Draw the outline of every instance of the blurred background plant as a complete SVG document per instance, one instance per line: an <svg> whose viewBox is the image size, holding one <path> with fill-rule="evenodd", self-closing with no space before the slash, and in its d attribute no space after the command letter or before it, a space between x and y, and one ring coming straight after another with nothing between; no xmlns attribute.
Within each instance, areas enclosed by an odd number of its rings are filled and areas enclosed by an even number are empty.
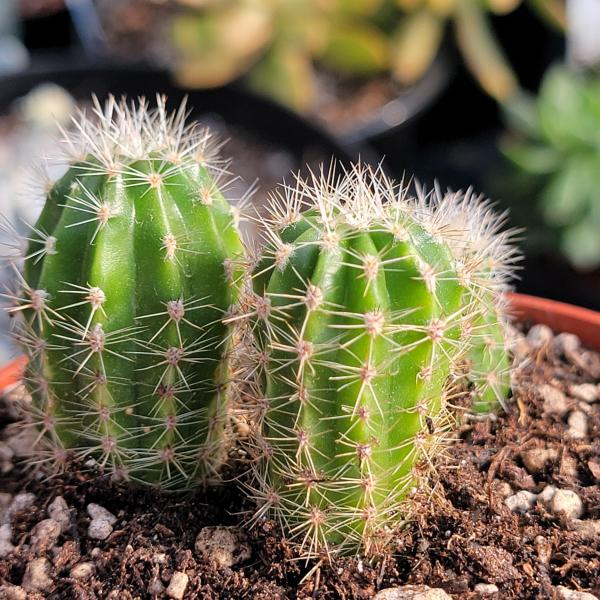
<svg viewBox="0 0 600 600"><path fill-rule="evenodd" d="M465 63L482 88L497 101L504 102L515 94L518 88L517 78L497 39L490 19L490 15L505 15L515 10L524 0L396 0L397 5L407 13L400 21L394 49L394 76L403 83L412 83L423 75L440 49L440 45L445 30L449 25L453 29L456 42ZM528 0L527 4L552 27L563 30L566 24L564 0Z"/></svg>
<svg viewBox="0 0 600 600"><path fill-rule="evenodd" d="M557 243L561 251L574 267L586 270L600 266L600 75L597 71L578 72L557 64L546 73L538 98L524 97L517 103L510 106L506 113L510 133L502 140L501 149L512 165L510 184L514 203L534 204L534 211L528 210L526 216L530 243L546 248Z"/></svg>
<svg viewBox="0 0 600 600"><path fill-rule="evenodd" d="M496 99L504 100L515 92L518 82L495 37L488 13L500 15L513 11L522 0L299 0L177 0L189 9L174 16L173 38L178 54L176 73L185 85L205 87L226 83L248 71L250 84L300 110L312 108L316 91L315 64L342 77L369 77L385 72L401 85L412 85L422 77L438 54L447 27L450 23L455 31L457 43L467 64L482 87ZM530 5L555 27L565 28L564 0L530 0Z"/></svg>

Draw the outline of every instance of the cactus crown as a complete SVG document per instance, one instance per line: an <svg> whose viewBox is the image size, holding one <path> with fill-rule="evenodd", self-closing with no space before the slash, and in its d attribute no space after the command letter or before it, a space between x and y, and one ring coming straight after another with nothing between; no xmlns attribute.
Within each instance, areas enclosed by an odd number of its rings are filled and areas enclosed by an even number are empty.
<svg viewBox="0 0 600 600"><path fill-rule="evenodd" d="M81 457L91 456L113 473L165 487L182 488L211 478L226 458L228 403L237 390L230 360L235 331L222 323L224 316L237 299L241 272L237 265L244 257L235 212L221 194L227 164L218 157L219 145L208 130L186 124L186 106L169 115L163 98L157 98L157 107L151 110L145 100L130 104L110 98L103 107L96 99L91 120L82 112L74 121L74 131L64 133L68 167L62 178L47 187L45 207L26 241L23 271L17 276L20 290L8 295L10 314L21 314L15 333L30 358L25 380L33 397L29 424L40 431L35 461L45 456L60 466L69 452Z"/></svg>
<svg viewBox="0 0 600 600"><path fill-rule="evenodd" d="M257 516L273 515L307 555L322 551L373 553L382 547L390 530L410 515L409 493L425 484L434 458L444 444L453 418L448 408L467 374L478 402L488 408L506 395L508 388L508 361L504 347L502 290L506 287L516 255L511 245L512 232L499 233L503 220L494 215L489 204L468 193L410 195L405 185L397 185L380 171L357 165L337 179L334 170L287 187L274 199L264 223L265 249L254 270L254 296L247 302L254 319L260 362L264 365L265 399L256 409L263 434L255 442L260 459L255 470L254 494L264 503Z"/></svg>

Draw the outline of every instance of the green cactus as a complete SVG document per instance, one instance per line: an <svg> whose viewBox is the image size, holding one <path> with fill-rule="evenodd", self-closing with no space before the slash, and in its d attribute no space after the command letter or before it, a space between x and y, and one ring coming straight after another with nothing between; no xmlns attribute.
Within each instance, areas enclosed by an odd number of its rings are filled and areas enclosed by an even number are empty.
<svg viewBox="0 0 600 600"><path fill-rule="evenodd" d="M218 157L219 146L208 131L186 124L185 106L169 115L160 97L156 109L109 99L103 108L96 100L92 120L82 113L73 134L64 135L70 151L67 173L50 187L41 216L30 234L18 291L8 312L21 315L16 332L30 359L25 379L33 398L30 424L41 430L35 459L62 463L68 453L81 457L94 457L108 471L132 480L170 488L182 488L213 478L227 453L227 411L236 380L230 361L233 331L228 331L222 319L238 296L241 272L236 265L244 256L234 212L221 193L226 164Z"/></svg>
<svg viewBox="0 0 600 600"><path fill-rule="evenodd" d="M246 300L246 310L252 313L260 361L265 367L265 400L255 406L264 432L255 445L263 459L256 464L255 495L264 503L256 518L266 515L276 518L307 555L322 551L375 553L385 543L388 532L410 515L410 491L424 485L433 458L443 445L453 420L448 407L467 374L471 380L477 410L488 409L507 393L509 385L501 292L506 286L515 254L510 244L512 232L497 233L502 222L472 193L409 197L406 187L395 185L381 173L358 165L337 182L333 174L314 177L312 182L301 181L274 200L264 225L266 248L254 271L254 296Z"/></svg>

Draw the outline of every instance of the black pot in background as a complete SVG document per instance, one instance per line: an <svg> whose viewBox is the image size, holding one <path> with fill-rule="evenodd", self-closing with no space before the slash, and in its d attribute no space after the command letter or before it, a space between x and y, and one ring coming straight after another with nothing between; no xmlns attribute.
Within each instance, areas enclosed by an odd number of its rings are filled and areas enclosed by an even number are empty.
<svg viewBox="0 0 600 600"><path fill-rule="evenodd" d="M151 99L158 94L166 94L171 105L177 105L186 97L193 116L203 115L243 129L261 141L285 149L301 164L309 157L321 154L327 162L332 158L347 164L356 157L353 150L345 147L328 134L287 109L260 96L234 86L211 90L183 90L175 85L167 72L142 66L112 64L84 64L75 60L59 60L39 61L26 72L5 77L0 79L0 113L6 112L11 103L41 83L52 82L64 88L77 100L87 101L93 93L102 100L109 94L134 98L141 96Z"/></svg>

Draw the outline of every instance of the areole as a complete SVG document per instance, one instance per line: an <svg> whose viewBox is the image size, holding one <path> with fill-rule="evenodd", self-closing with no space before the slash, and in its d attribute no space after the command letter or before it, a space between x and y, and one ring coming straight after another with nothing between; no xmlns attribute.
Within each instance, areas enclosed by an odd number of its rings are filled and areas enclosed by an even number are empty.
<svg viewBox="0 0 600 600"><path fill-rule="evenodd" d="M577 335L585 345L592 349L600 351L600 312L548 299L517 293L509 293L508 298L510 302L512 313L518 321L530 320L536 323L544 324L559 332L571 333ZM27 361L21 356L0 367L0 392L18 384Z"/></svg>

